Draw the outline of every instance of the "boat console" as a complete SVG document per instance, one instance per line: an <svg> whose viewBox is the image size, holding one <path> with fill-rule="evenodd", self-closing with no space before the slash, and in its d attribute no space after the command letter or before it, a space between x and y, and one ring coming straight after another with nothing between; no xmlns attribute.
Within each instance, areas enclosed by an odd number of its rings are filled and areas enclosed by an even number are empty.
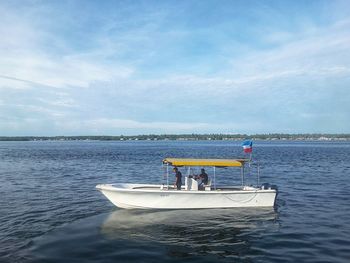
<svg viewBox="0 0 350 263"><path fill-rule="evenodd" d="M185 190L198 191L198 182L193 178L187 177L186 175L185 180Z"/></svg>
<svg viewBox="0 0 350 263"><path fill-rule="evenodd" d="M190 191L198 191L199 189L198 185L198 181L196 180L192 177L187 177L186 175L185 180L185 190ZM204 185L204 189L200 189L206 191L211 191L211 180L210 178L207 185Z"/></svg>

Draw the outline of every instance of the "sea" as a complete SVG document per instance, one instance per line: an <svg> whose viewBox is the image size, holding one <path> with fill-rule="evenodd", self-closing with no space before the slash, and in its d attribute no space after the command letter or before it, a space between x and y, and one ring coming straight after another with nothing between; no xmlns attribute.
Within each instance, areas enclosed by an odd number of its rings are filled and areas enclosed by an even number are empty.
<svg viewBox="0 0 350 263"><path fill-rule="evenodd" d="M163 183L165 179L162 160L167 157L222 158L243 157L241 143L234 141L30 141L26 142L0 142L0 262L217 262L350 262L350 142L326 141L254 141L252 158L256 165L252 165L246 175L246 184L253 185L267 182L278 186L278 194L275 208L208 209L190 210L126 210L115 207L95 188L96 184L125 182L136 183ZM240 184L240 174L228 169L216 169L217 184ZM259 182L257 176L257 163L260 167ZM213 171L207 168L210 177ZM170 181L175 180L171 174ZM181 168L182 174L187 172Z"/></svg>

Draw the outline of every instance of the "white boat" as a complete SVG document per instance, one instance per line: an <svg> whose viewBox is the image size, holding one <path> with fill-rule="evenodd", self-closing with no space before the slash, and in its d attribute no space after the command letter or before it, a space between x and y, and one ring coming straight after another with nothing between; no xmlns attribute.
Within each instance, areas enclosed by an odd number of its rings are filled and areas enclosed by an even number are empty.
<svg viewBox="0 0 350 263"><path fill-rule="evenodd" d="M162 161L166 168L166 184L157 185L153 184L130 184L126 183L114 184L100 184L96 186L113 204L120 208L133 209L192 209L215 208L255 207L274 207L277 191L277 187L266 184L256 187L244 185L244 170L246 163L251 161L248 159L189 159L167 158ZM224 186L216 185L216 168L221 168L224 167L237 167L241 168L242 185L238 186ZM169 167L184 167L189 172L185 177L185 183L179 191L173 186L169 185ZM198 188L198 182L191 175L192 167L213 167L213 177L209 179L208 184Z"/></svg>

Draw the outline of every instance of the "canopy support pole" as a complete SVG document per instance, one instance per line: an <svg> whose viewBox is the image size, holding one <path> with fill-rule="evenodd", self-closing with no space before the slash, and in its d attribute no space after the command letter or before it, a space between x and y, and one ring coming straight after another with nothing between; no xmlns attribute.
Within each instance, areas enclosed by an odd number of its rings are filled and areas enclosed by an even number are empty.
<svg viewBox="0 0 350 263"><path fill-rule="evenodd" d="M260 181L260 165L258 162L257 173L257 187L259 187Z"/></svg>
<svg viewBox="0 0 350 263"><path fill-rule="evenodd" d="M241 172L241 178L242 188L244 185L244 165L242 165Z"/></svg>
<svg viewBox="0 0 350 263"><path fill-rule="evenodd" d="M214 188L216 191L216 171L215 167L216 169L215 165L213 168L214 172Z"/></svg>
<svg viewBox="0 0 350 263"><path fill-rule="evenodd" d="M167 164L166 168L167 172L166 170L167 178L167 190L169 190L169 165Z"/></svg>

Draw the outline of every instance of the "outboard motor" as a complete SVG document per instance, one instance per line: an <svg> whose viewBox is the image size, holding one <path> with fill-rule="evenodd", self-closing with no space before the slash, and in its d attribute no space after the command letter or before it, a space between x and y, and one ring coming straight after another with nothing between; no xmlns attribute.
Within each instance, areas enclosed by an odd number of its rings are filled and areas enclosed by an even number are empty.
<svg viewBox="0 0 350 263"><path fill-rule="evenodd" d="M264 190L271 189L271 187L269 183L264 183L261 185L261 189Z"/></svg>
<svg viewBox="0 0 350 263"><path fill-rule="evenodd" d="M278 192L278 188L277 185L271 185L271 187L270 185L271 189L276 190L276 192Z"/></svg>

